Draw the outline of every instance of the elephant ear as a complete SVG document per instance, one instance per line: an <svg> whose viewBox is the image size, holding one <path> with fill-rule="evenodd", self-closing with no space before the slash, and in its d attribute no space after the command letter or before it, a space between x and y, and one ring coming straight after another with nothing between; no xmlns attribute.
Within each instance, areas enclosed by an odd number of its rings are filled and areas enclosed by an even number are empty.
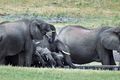
<svg viewBox="0 0 120 80"><path fill-rule="evenodd" d="M101 34L101 43L104 47L105 48L111 50L118 50L120 43L119 36L117 35L119 31L120 30L118 30L115 28L111 28L105 31Z"/></svg>
<svg viewBox="0 0 120 80"><path fill-rule="evenodd" d="M31 22L30 25L30 32L32 39L36 39L40 40L43 39L42 31L42 27L40 27L40 25L38 21L35 20Z"/></svg>

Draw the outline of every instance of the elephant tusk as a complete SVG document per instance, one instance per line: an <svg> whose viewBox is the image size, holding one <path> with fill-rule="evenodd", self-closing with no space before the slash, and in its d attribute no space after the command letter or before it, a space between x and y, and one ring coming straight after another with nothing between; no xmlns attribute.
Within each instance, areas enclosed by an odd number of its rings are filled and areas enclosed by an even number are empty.
<svg viewBox="0 0 120 80"><path fill-rule="evenodd" d="M57 32L55 31L50 31L46 33L46 37L47 35L49 38L49 34L50 34L54 32Z"/></svg>
<svg viewBox="0 0 120 80"><path fill-rule="evenodd" d="M71 54L62 50L63 53L69 55Z"/></svg>
<svg viewBox="0 0 120 80"><path fill-rule="evenodd" d="M49 34L53 32L57 32L55 31L48 31L50 32L46 32Z"/></svg>
<svg viewBox="0 0 120 80"><path fill-rule="evenodd" d="M40 44L42 42L37 41L39 42L34 43L36 44Z"/></svg>

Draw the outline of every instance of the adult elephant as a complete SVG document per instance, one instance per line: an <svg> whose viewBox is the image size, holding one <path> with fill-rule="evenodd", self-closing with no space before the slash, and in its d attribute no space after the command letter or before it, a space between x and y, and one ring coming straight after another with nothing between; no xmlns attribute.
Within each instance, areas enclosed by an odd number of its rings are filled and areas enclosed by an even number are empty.
<svg viewBox="0 0 120 80"><path fill-rule="evenodd" d="M94 61L98 61L102 63L104 65L115 65L115 62L113 58L113 54L112 51L115 50L120 51L120 27L104 27L93 29L88 29L81 26L71 25L72 26L67 26L61 29L61 30L58 35L59 35L59 39L65 44L68 46L71 56L73 63L82 64L88 63Z"/></svg>
<svg viewBox="0 0 120 80"><path fill-rule="evenodd" d="M32 40L34 39L39 40L41 40L46 33L50 31L52 31L51 27L55 27L54 26L43 21L39 20L32 20L25 19L16 21L12 22L8 22L2 23L0 25L0 64L5 64L5 57L10 56L18 55L18 65L21 66L30 66L31 64L33 49L33 44Z"/></svg>

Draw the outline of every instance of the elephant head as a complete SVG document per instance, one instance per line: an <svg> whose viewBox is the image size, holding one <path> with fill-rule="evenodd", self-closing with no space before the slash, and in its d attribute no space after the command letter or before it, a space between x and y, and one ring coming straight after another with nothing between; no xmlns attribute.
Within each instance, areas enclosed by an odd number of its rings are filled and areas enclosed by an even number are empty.
<svg viewBox="0 0 120 80"><path fill-rule="evenodd" d="M100 35L101 39L101 43L106 49L111 50L118 50L116 51L120 52L120 27L116 27L114 28L110 28L106 30Z"/></svg>
<svg viewBox="0 0 120 80"><path fill-rule="evenodd" d="M43 39L43 36L47 34L51 34L52 36L52 32L53 32L55 31L51 28L54 27L54 26L43 21L39 20L33 20L30 24L30 29L31 37L34 39L38 39L39 40ZM41 36L42 36L42 37L41 38Z"/></svg>

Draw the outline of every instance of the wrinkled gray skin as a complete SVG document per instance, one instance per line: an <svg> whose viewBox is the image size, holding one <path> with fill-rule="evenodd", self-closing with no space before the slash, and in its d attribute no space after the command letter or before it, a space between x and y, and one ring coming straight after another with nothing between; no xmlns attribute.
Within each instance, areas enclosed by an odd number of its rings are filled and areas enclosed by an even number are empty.
<svg viewBox="0 0 120 80"><path fill-rule="evenodd" d="M43 39L43 37L47 32L52 31L50 28L52 25L49 24L44 22L45 21L37 20L33 20L23 19L25 20L20 20L12 22L4 22L0 24L0 64L5 64L5 57L9 56L13 57L12 56L18 55L18 65L21 66L30 66L31 64L33 49L33 45L32 40L34 39L39 40Z"/></svg>
<svg viewBox="0 0 120 80"><path fill-rule="evenodd" d="M35 50L35 51L32 56L32 65L31 66L40 67L43 66L41 67L45 67L46 63L42 57L38 50Z"/></svg>
<svg viewBox="0 0 120 80"><path fill-rule="evenodd" d="M39 41L34 41L35 44L36 42L35 47L36 45L35 53L36 54L36 53L40 55L36 55L38 56L39 56L39 60L36 61L38 64L33 64L35 65L39 65L39 63L37 62L43 63L41 64L45 64L46 61L46 65L44 66L53 67L55 64L56 66L56 63L54 59L51 54L51 51L47 48L46 44L48 43L45 43L44 38L45 38L44 36L43 40ZM44 67L43 65L41 66Z"/></svg>
<svg viewBox="0 0 120 80"><path fill-rule="evenodd" d="M94 61L98 61L102 63L104 65L115 65L115 62L113 58L113 54L112 52L113 50L117 50L119 53L120 49L120 27L113 27L115 28L106 27L93 29L89 29L79 26L67 26L63 28L62 28L58 35L60 40L65 44L68 46L71 56L73 63L79 64L83 64L88 63Z"/></svg>

